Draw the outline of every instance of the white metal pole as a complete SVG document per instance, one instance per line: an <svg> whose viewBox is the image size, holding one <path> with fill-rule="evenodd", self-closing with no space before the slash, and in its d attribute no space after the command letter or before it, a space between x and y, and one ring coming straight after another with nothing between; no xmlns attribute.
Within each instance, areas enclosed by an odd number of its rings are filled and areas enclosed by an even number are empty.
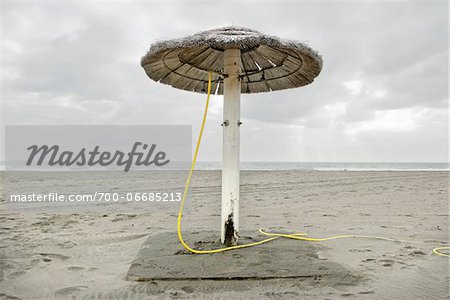
<svg viewBox="0 0 450 300"><path fill-rule="evenodd" d="M224 80L223 138L223 155L222 178L222 201L221 224L221 242L228 246L235 245L238 239L239 223L239 187L240 183L239 148L240 104L240 98L241 86L240 82L241 64L241 56L240 49L226 49L224 52L224 72L227 76Z"/></svg>

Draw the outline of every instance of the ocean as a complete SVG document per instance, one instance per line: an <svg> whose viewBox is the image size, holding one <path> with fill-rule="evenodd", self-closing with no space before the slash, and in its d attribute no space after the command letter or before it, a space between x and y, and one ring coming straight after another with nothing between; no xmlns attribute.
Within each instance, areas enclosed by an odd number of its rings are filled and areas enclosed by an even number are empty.
<svg viewBox="0 0 450 300"><path fill-rule="evenodd" d="M294 170L317 171L449 171L449 163L433 162L240 162L241 170ZM221 170L221 162L198 162L196 168L199 170Z"/></svg>
<svg viewBox="0 0 450 300"><path fill-rule="evenodd" d="M286 171L291 170L318 171L450 171L449 163L443 162L241 162L240 166L242 170L282 170ZM220 170L222 165L221 162L197 162L196 169L199 170ZM0 162L0 171L5 170L3 162ZM103 169L98 169L90 168L90 170L105 170Z"/></svg>

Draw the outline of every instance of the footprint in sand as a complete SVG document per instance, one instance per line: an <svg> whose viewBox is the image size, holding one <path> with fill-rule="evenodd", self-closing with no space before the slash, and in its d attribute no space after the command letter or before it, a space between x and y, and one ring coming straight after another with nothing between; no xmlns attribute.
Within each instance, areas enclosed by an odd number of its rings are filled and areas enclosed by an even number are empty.
<svg viewBox="0 0 450 300"><path fill-rule="evenodd" d="M10 295L4 293L0 293L0 299L5 300L21 300L21 298L20 298Z"/></svg>
<svg viewBox="0 0 450 300"><path fill-rule="evenodd" d="M72 241L66 241L64 242L56 244L61 248L63 249L67 249L75 247L78 244Z"/></svg>
<svg viewBox="0 0 450 300"><path fill-rule="evenodd" d="M194 292L194 288L190 286L185 286L180 289L182 290L188 294L190 294Z"/></svg>
<svg viewBox="0 0 450 300"><path fill-rule="evenodd" d="M72 286L74 287L69 287L61 289L55 292L55 297L59 298L66 297L73 294L74 293L82 290L87 288L87 286Z"/></svg>
<svg viewBox="0 0 450 300"><path fill-rule="evenodd" d="M393 266L395 262L393 260L385 259L381 259L383 260L378 260L378 263L382 266L387 267L391 267Z"/></svg>
<svg viewBox="0 0 450 300"><path fill-rule="evenodd" d="M360 249L354 248L356 249L350 249L349 252L370 252L373 250L367 249Z"/></svg>
<svg viewBox="0 0 450 300"><path fill-rule="evenodd" d="M134 218L138 215L132 214L117 214L116 217L110 222L116 222L118 221L129 220Z"/></svg>
<svg viewBox="0 0 450 300"><path fill-rule="evenodd" d="M285 292L266 292L264 295L268 297L272 297L279 298L285 296L294 297L299 295L299 293L294 291L287 291Z"/></svg>
<svg viewBox="0 0 450 300"><path fill-rule="evenodd" d="M366 295L370 294L374 294L375 292L372 290L368 290L370 291L364 291L357 293L359 294Z"/></svg>
<svg viewBox="0 0 450 300"><path fill-rule="evenodd" d="M68 220L68 221L64 223L61 227L61 228L65 229L69 228L73 228L72 224L73 225L80 223L79 222L75 220Z"/></svg>
<svg viewBox="0 0 450 300"><path fill-rule="evenodd" d="M85 270L85 268L83 267L74 266L70 266L66 268L67 270L74 271L78 271Z"/></svg>
<svg viewBox="0 0 450 300"><path fill-rule="evenodd" d="M410 256L423 256L427 254L420 250L415 250L409 253Z"/></svg>
<svg viewBox="0 0 450 300"><path fill-rule="evenodd" d="M41 256L43 261L46 262L50 262L54 259L59 260L65 260L70 258L71 257L67 256L61 254L45 253L44 253L36 253Z"/></svg>
<svg viewBox="0 0 450 300"><path fill-rule="evenodd" d="M386 259L382 259L378 260L373 258L368 258L361 261L365 263L370 262L376 262L380 265L386 267L391 267L393 266L395 262L394 260Z"/></svg>

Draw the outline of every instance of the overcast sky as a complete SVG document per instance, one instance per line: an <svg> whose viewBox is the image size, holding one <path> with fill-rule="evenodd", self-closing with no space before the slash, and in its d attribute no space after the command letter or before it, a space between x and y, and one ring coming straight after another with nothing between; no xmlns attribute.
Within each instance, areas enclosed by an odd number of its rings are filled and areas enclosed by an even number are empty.
<svg viewBox="0 0 450 300"><path fill-rule="evenodd" d="M290 90L242 96L241 161L354 161L371 162L448 161L448 9L446 1L400 2L275 2L239 1L150 3L146 2L103 3L73 2L29 2L7 1L2 4L3 103L2 124L193 124L193 137L197 133L205 99L204 95L179 90L149 80L140 65L140 60L152 42L190 35L203 30L232 25L248 27L267 34L304 41L323 56L324 64L322 72L310 86ZM212 98L200 159L206 161L220 161L222 137L222 96Z"/></svg>

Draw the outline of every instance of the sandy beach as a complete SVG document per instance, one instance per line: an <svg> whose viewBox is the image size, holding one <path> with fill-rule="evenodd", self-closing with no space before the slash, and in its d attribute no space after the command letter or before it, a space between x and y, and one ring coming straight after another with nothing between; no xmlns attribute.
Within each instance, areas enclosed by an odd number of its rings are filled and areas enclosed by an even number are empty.
<svg viewBox="0 0 450 300"><path fill-rule="evenodd" d="M339 263L358 275L358 280L351 282L286 279L227 281L169 281L135 282L125 280L128 269L149 234L176 231L177 202L153 203L136 208L117 205L104 205L92 211L80 212L45 212L8 206L2 197L0 221L0 299L57 299L64 298L101 299L105 298L124 299L162 298L173 299L195 298L230 299L240 298L257 299L286 299L306 297L312 299L449 299L449 259L432 254L432 248L448 243L449 221L448 196L449 172L393 172L241 171L240 230L254 231L254 239L262 239L257 230L261 227L289 232L307 231L310 236L319 237L342 234L375 235L411 241L403 243L365 239L345 239L320 242L319 258ZM186 231L203 230L219 230L220 218L220 187L221 179L219 171L196 171L192 184L192 196L187 205L183 226ZM80 172L69 178L53 174L51 179L42 181L40 185L66 184L75 190L85 182L106 184L116 191L127 190L146 183L145 173L130 176L125 181L122 176L87 175ZM3 178L2 190L12 178ZM293 240L289 243L305 243ZM74 180L73 176L79 176L79 180Z"/></svg>

